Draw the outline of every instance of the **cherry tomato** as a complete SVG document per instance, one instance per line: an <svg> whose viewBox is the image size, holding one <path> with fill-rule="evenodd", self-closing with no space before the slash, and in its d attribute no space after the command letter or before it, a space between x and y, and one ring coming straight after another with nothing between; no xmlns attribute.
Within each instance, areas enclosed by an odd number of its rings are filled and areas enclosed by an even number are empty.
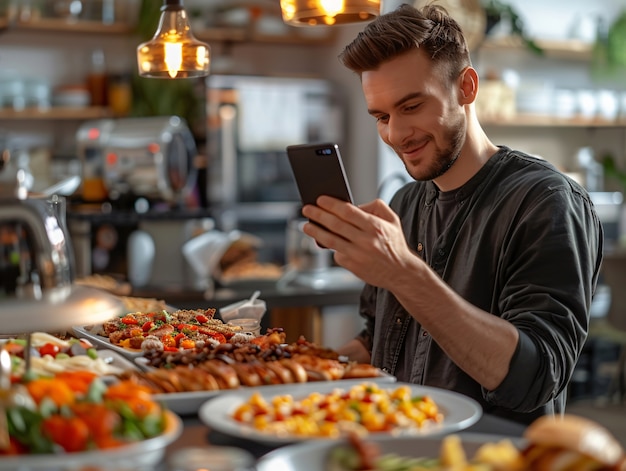
<svg viewBox="0 0 626 471"><path fill-rule="evenodd" d="M39 352L41 356L50 355L55 358L58 352L60 352L60 348L59 346L52 343L47 343L40 347L39 348Z"/></svg>

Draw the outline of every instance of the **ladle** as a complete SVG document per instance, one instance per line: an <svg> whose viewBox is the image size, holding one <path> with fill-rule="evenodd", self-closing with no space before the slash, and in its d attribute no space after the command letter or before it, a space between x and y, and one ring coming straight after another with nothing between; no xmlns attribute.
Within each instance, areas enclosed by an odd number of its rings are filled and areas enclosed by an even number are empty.
<svg viewBox="0 0 626 471"><path fill-rule="evenodd" d="M258 290L256 290L252 295L249 300L249 304L252 305L253 305L257 298L260 296L261 292Z"/></svg>

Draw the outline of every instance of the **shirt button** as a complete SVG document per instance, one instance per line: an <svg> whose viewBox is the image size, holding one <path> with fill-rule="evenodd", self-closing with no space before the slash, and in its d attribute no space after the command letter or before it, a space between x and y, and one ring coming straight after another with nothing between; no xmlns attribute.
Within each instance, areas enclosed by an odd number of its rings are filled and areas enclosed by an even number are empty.
<svg viewBox="0 0 626 471"><path fill-rule="evenodd" d="M439 248L438 253L440 256L444 256L445 255L445 251L444 249L440 249Z"/></svg>
<svg viewBox="0 0 626 471"><path fill-rule="evenodd" d="M402 319L399 317L397 317L395 321L398 325L402 324Z"/></svg>
<svg viewBox="0 0 626 471"><path fill-rule="evenodd" d="M388 373L389 371L390 370L386 367L382 367L384 368L381 368L383 372Z"/></svg>
<svg viewBox="0 0 626 471"><path fill-rule="evenodd" d="M427 337L429 335L427 331L423 331L422 335L425 337Z"/></svg>
<svg viewBox="0 0 626 471"><path fill-rule="evenodd" d="M423 245L420 241L417 246L417 250L418 252L422 252L423 250Z"/></svg>

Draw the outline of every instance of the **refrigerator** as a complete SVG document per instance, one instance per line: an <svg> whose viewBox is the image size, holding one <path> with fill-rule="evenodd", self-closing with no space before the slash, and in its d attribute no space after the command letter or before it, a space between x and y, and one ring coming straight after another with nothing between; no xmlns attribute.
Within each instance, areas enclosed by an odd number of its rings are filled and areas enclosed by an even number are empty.
<svg viewBox="0 0 626 471"><path fill-rule="evenodd" d="M327 79L303 77L280 77L215 74L206 78L206 106L208 163L206 197L219 229L226 231L237 229L252 233L264 239L264 247L260 257L266 261L283 263L288 220L300 217L301 206L298 192L285 150L288 145L318 142L342 143L344 126L344 108L335 85Z"/></svg>

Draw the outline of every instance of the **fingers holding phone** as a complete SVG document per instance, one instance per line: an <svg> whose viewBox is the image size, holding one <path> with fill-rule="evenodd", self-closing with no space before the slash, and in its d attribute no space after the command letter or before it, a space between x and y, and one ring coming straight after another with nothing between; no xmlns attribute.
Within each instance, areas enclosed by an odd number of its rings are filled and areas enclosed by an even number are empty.
<svg viewBox="0 0 626 471"><path fill-rule="evenodd" d="M291 168L299 191L303 206L317 204L317 200L320 196L325 195L353 203L352 195L343 164L338 145L331 143L320 143L316 144L306 144L287 146L287 153ZM332 232L332 227L324 227L328 231Z"/></svg>

